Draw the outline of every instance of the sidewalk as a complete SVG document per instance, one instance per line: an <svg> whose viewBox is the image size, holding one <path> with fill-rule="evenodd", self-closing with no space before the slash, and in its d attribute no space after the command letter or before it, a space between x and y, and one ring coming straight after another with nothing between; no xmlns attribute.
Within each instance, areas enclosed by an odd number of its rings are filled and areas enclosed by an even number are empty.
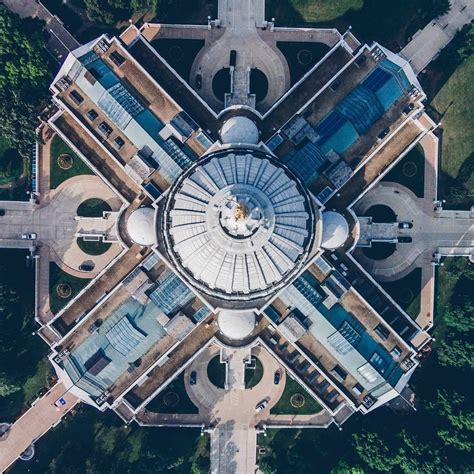
<svg viewBox="0 0 474 474"><path fill-rule="evenodd" d="M401 55L407 59L414 70L415 74L418 74L424 70L432 60L436 58L443 48L447 46L454 37L457 32L466 24L470 23L474 17L474 3L470 0L451 0L451 8L448 13L432 21L421 30L419 30L401 52Z"/></svg>
<svg viewBox="0 0 474 474"><path fill-rule="evenodd" d="M52 389L14 423L10 429L7 436L4 440L0 440L0 472L4 472L29 446L58 423L64 415L78 403L78 398L70 392L66 392L66 387L61 383L57 383ZM54 406L55 401L62 396L67 403L59 409Z"/></svg>

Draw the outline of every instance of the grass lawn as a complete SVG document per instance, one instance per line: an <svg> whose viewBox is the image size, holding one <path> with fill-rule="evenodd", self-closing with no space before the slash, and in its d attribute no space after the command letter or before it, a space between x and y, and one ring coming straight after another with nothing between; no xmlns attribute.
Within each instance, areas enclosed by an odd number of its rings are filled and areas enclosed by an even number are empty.
<svg viewBox="0 0 474 474"><path fill-rule="evenodd" d="M175 413L196 414L198 413L198 409L191 400L186 392L184 380L184 372L183 372L175 379L161 392L153 399L148 404L146 407L150 411L158 413Z"/></svg>
<svg viewBox="0 0 474 474"><path fill-rule="evenodd" d="M153 47L176 71L185 81L190 82L194 86L192 77L190 79L190 73L193 62L199 52L204 45L204 40L170 39L156 39L151 44Z"/></svg>
<svg viewBox="0 0 474 474"><path fill-rule="evenodd" d="M63 182L72 177L80 175L94 175L93 171L80 159L58 135L55 135L52 140L50 151L51 156L50 169L50 185L51 189L55 189ZM65 170L60 168L58 164L58 157L62 154L67 154L73 157L74 162L72 168Z"/></svg>
<svg viewBox="0 0 474 474"><path fill-rule="evenodd" d="M210 360L207 369L207 374L210 380L216 387L221 388L225 388L225 371L226 365L220 362L220 357L221 356L217 355Z"/></svg>
<svg viewBox="0 0 474 474"><path fill-rule="evenodd" d="M290 377L288 373L287 373L284 391L279 401L271 410L271 414L315 414L321 411L322 408L319 405L309 393L296 381ZM290 400L292 395L299 393L305 396L305 404L300 408L296 408L292 406Z"/></svg>
<svg viewBox="0 0 474 474"><path fill-rule="evenodd" d="M325 22L340 17L350 9L359 10L363 5L363 0L290 0L289 3L301 17L304 22L308 23ZM286 2L279 0L266 0L266 9L267 13L266 17L269 18L276 15L280 23L285 20L279 13L280 9Z"/></svg>
<svg viewBox="0 0 474 474"><path fill-rule="evenodd" d="M83 217L102 217L103 213L112 210L108 203L101 199L95 198L91 198L81 203L77 209L76 212L77 215Z"/></svg>
<svg viewBox="0 0 474 474"><path fill-rule="evenodd" d="M414 270L404 277L398 280L391 282L385 282L381 283L382 286L403 309L414 319L418 316L420 311L421 289L421 268L415 268Z"/></svg>
<svg viewBox="0 0 474 474"><path fill-rule="evenodd" d="M284 0L266 0L266 19L275 18L277 26L318 26L332 28L337 28L342 32L351 26L356 37L366 42L376 41L380 42L385 46L398 50L402 48L416 31L438 16L440 11L427 4L427 0Z"/></svg>
<svg viewBox="0 0 474 474"><path fill-rule="evenodd" d="M250 389L254 387L259 383L263 376L263 367L259 359L255 357L251 357L255 362L255 368L247 368L246 366L245 373L245 388Z"/></svg>
<svg viewBox="0 0 474 474"><path fill-rule="evenodd" d="M432 105L441 115L442 126L443 130L442 145L440 187L441 198L446 199L446 207L468 209L474 202L474 109L471 104L474 97L474 84L472 80L474 73L474 57L464 61L451 76L434 98Z"/></svg>
<svg viewBox="0 0 474 474"><path fill-rule="evenodd" d="M308 71L326 55L330 48L326 45L322 43L282 42L277 42L277 46L285 57L288 63L292 85L302 78Z"/></svg>
<svg viewBox="0 0 474 474"><path fill-rule="evenodd" d="M111 243L107 243L100 241L102 240L96 241L87 241L82 238L78 238L76 242L82 251L89 255L96 256L104 254L111 247Z"/></svg>
<svg viewBox="0 0 474 474"><path fill-rule="evenodd" d="M89 283L90 279L77 278L65 272L54 262L50 262L50 275L49 279L50 287L50 305L51 311L55 314L61 310L67 303ZM66 283L70 285L72 292L68 298L61 298L57 293L56 288L59 283Z"/></svg>
<svg viewBox="0 0 474 474"><path fill-rule="evenodd" d="M414 192L417 197L423 198L424 194L424 180L425 158L422 146L418 144L383 178L382 181L399 183Z"/></svg>
<svg viewBox="0 0 474 474"><path fill-rule="evenodd" d="M435 329L434 336L441 341L446 330L446 327L443 322L443 313L448 309L452 307L462 306L465 301L472 301L472 293L474 274L474 265L469 263L468 258L444 258L441 266L436 267L435 308Z"/></svg>

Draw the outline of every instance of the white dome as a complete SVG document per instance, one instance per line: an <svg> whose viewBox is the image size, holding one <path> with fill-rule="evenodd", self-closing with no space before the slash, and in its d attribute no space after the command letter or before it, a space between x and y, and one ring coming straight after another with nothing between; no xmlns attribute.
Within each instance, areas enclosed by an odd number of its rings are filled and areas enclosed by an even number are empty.
<svg viewBox="0 0 474 474"><path fill-rule="evenodd" d="M258 144L259 140L259 134L258 129L254 122L247 117L237 116L229 119L224 123L220 132L220 139L223 144Z"/></svg>
<svg viewBox="0 0 474 474"><path fill-rule="evenodd" d="M227 337L234 340L244 339L251 334L255 327L255 314L250 311L233 312L231 311L221 311L218 316L218 325L221 332Z"/></svg>
<svg viewBox="0 0 474 474"><path fill-rule="evenodd" d="M313 215L311 203L303 188L287 169L264 153L238 149L217 152L200 161L183 175L169 194L164 220L167 249L178 270L206 293L235 300L247 300L249 295L260 297L272 293L297 271L306 257L313 238Z"/></svg>
<svg viewBox="0 0 474 474"><path fill-rule="evenodd" d="M131 239L136 243L140 245L149 246L156 244L154 222L154 210L149 207L142 207L132 212L127 221L127 231Z"/></svg>
<svg viewBox="0 0 474 474"><path fill-rule="evenodd" d="M349 227L345 218L339 213L332 211L326 211L322 213L323 229L321 246L326 249L335 249L341 247L346 241L349 235Z"/></svg>

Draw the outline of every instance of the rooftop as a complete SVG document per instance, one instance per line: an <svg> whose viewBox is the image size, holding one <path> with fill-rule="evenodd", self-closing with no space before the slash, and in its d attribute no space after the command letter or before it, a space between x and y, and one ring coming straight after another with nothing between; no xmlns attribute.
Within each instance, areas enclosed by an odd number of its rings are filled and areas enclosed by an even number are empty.
<svg viewBox="0 0 474 474"><path fill-rule="evenodd" d="M312 202L297 178L270 156L256 150L234 148L208 155L181 177L169 195L164 220L168 253L180 272L202 291L231 300L249 299L271 293L286 282L289 275L294 275L304 261L314 238L315 219Z"/></svg>

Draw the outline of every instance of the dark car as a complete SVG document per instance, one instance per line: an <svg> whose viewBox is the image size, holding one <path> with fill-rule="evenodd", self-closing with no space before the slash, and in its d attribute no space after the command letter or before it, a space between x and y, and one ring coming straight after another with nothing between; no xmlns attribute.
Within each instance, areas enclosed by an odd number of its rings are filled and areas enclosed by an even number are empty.
<svg viewBox="0 0 474 474"><path fill-rule="evenodd" d="M330 88L332 91L336 91L341 85L342 84L340 80L335 80L330 84Z"/></svg>
<svg viewBox="0 0 474 474"><path fill-rule="evenodd" d="M190 385L196 385L197 379L197 375L196 371L192 371L190 375Z"/></svg>
<svg viewBox="0 0 474 474"><path fill-rule="evenodd" d="M235 67L236 65L236 60L237 54L236 50L231 50L230 55L230 65L231 67Z"/></svg>
<svg viewBox="0 0 474 474"><path fill-rule="evenodd" d="M196 89L201 89L202 85L202 75L197 73L195 81L195 85Z"/></svg>
<svg viewBox="0 0 474 474"><path fill-rule="evenodd" d="M277 385L280 383L281 375L281 374L280 370L276 370L274 374L274 384Z"/></svg>
<svg viewBox="0 0 474 474"><path fill-rule="evenodd" d="M411 243L412 241L412 237L406 236L402 236L398 237L398 242L401 243Z"/></svg>
<svg viewBox="0 0 474 474"><path fill-rule="evenodd" d="M413 103L409 103L403 110L403 114L407 115L414 109L414 105Z"/></svg>
<svg viewBox="0 0 474 474"><path fill-rule="evenodd" d="M5 214L5 210L4 209L0 209L0 216L4 216Z"/></svg>
<svg viewBox="0 0 474 474"><path fill-rule="evenodd" d="M82 264L79 266L79 270L82 271L89 272L93 270L94 269L94 265L90 264Z"/></svg>
<svg viewBox="0 0 474 474"><path fill-rule="evenodd" d="M389 133L389 128L385 128L378 136L377 138L381 140L386 137Z"/></svg>

